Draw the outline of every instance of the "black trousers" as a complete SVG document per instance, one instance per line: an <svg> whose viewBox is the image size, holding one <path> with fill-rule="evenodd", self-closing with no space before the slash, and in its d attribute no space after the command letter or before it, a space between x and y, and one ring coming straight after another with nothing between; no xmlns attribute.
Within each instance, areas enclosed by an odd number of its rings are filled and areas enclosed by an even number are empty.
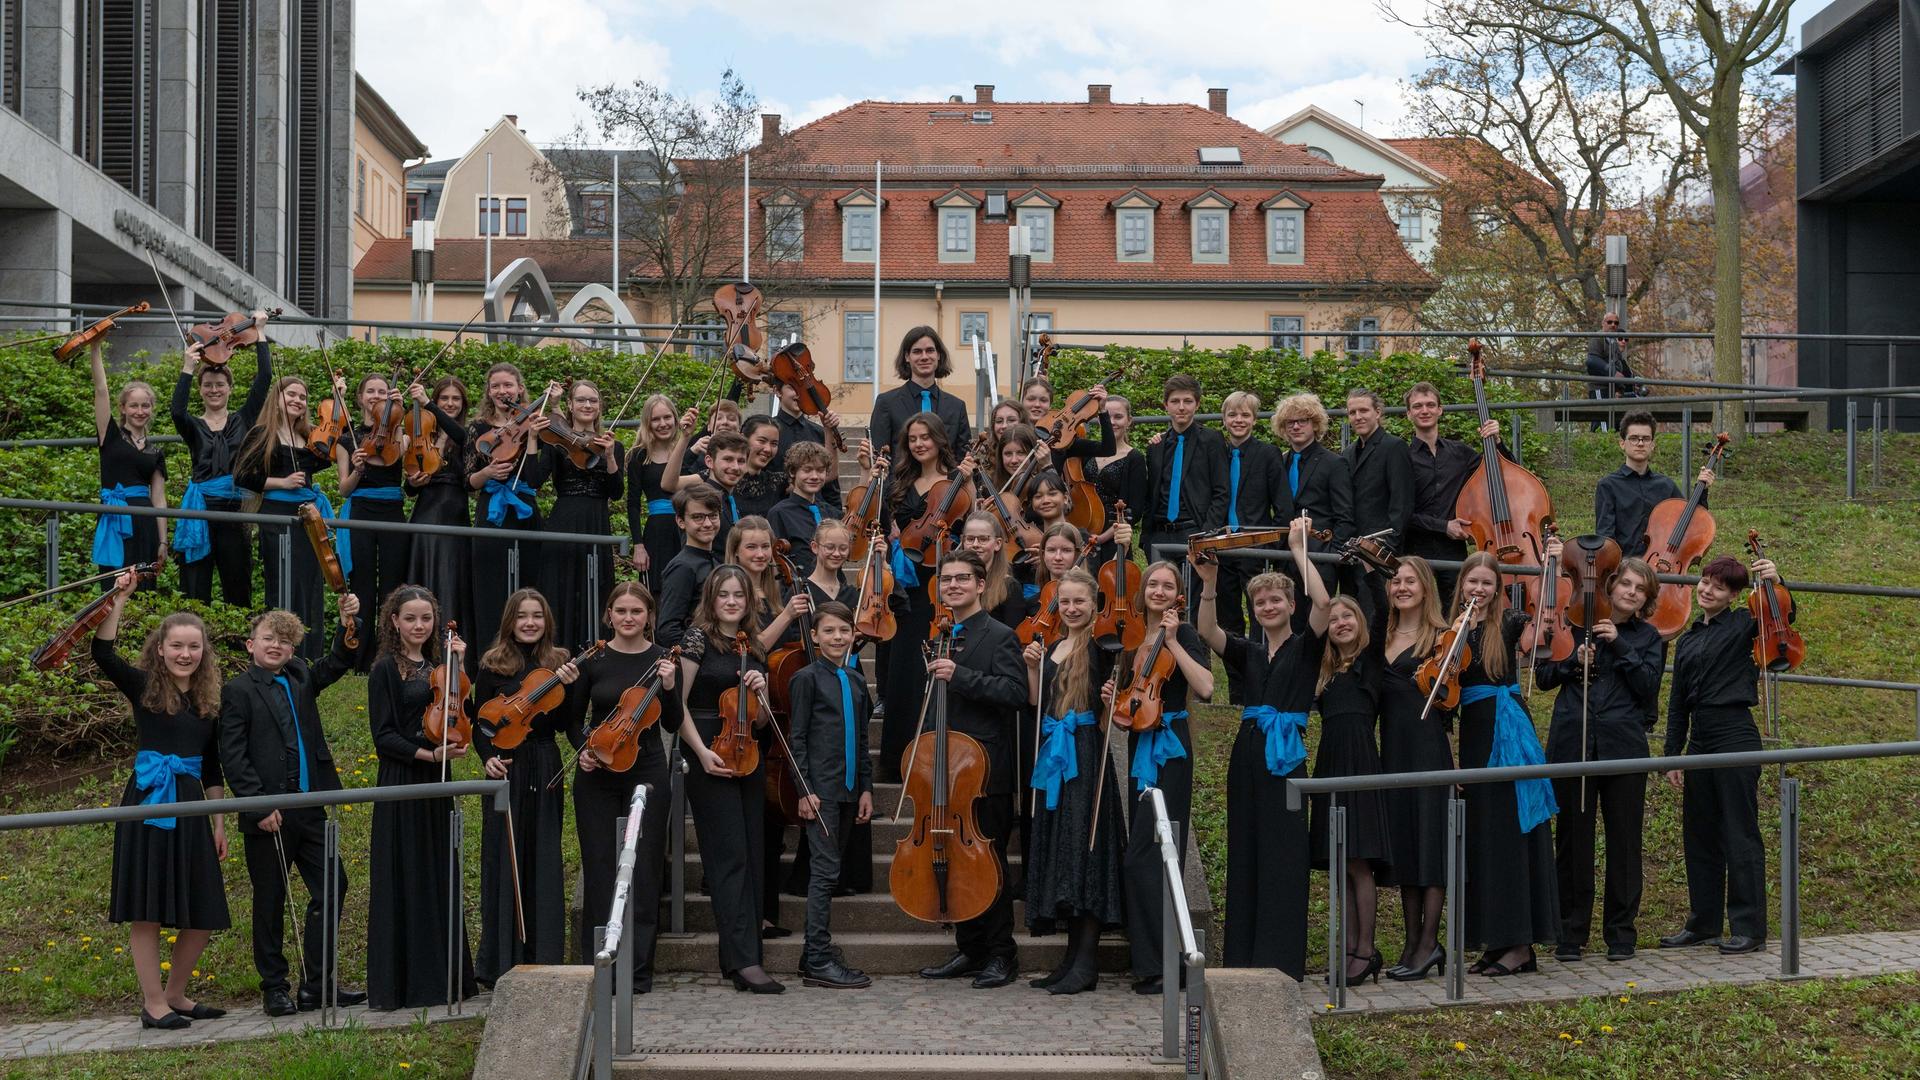
<svg viewBox="0 0 1920 1080"><path fill-rule="evenodd" d="M764 773L760 768L744 778L715 777L695 762L685 776L687 802L691 810L705 874L705 884L713 909L718 938L719 963L722 974L761 964L760 928L764 829Z"/></svg>
<svg viewBox="0 0 1920 1080"><path fill-rule="evenodd" d="M635 989L650 990L670 828L684 828L683 823L669 821L670 797L666 756L657 735L642 738L642 751L632 769L622 773L603 768L588 772L574 768L572 796L581 861L584 926L588 934L609 920L618 856L617 820L628 812L635 786L642 783L652 785L643 814L629 904L634 914L633 965ZM584 963L594 944L589 940L575 943L574 958Z"/></svg>
<svg viewBox="0 0 1920 1080"><path fill-rule="evenodd" d="M196 562L179 564L179 579L182 593L188 598L203 602L212 601L214 580L217 573L224 602L232 606L252 609L252 551L246 525L221 522L208 522L211 553ZM242 504L225 500L213 500L208 503L208 510L239 511Z"/></svg>
<svg viewBox="0 0 1920 1080"><path fill-rule="evenodd" d="M324 813L316 808L281 811L280 845L276 847L275 834L248 832L243 836L246 865L253 892L252 947L262 993L288 989L289 966L283 950L288 883L281 864L281 849L285 853L285 874L298 873L305 885L309 896L300 934L301 985L317 994L323 989L321 967L338 922L348 885L343 864L339 870L337 895L333 907L335 928L328 928L323 921Z"/></svg>
<svg viewBox="0 0 1920 1080"><path fill-rule="evenodd" d="M984 837L992 841L1000 865L1002 886L991 906L978 918L957 924L955 928L956 945L959 951L976 961L983 962L991 958L1003 957L1012 960L1016 955L1014 936L1013 895L1008 874L1006 842L1015 818L1012 793L983 795L975 804L979 828Z"/></svg>
<svg viewBox="0 0 1920 1080"><path fill-rule="evenodd" d="M1555 848L1561 919L1559 943L1585 946L1590 937L1595 888L1595 816L1603 819L1606 836L1605 889L1602 902L1603 938L1608 945L1635 945L1635 925L1643 890L1642 846L1647 777L1645 773L1586 778L1586 803L1581 803L1579 779L1555 779L1555 796L1560 808L1555 827Z"/></svg>
<svg viewBox="0 0 1920 1080"><path fill-rule="evenodd" d="M1132 971L1136 978L1147 979L1162 975L1162 944L1165 892L1161 853L1154 831L1154 815L1149 801L1137 797L1131 776L1123 772L1118 778L1129 795L1131 821L1121 874L1125 895ZM1157 780L1172 824L1183 870L1192 800L1192 742L1186 720L1174 721L1174 732L1189 752L1186 757L1172 759L1161 766ZM1129 738L1129 763L1139 735Z"/></svg>
<svg viewBox="0 0 1920 1080"><path fill-rule="evenodd" d="M805 914L804 962L809 965L826 962L832 955L830 912L832 897L839 880L843 857L850 842L857 802L846 799L844 790L834 794L834 801L823 801L819 812L831 834L831 840L825 838L818 823L809 821L803 824L802 831L808 838L810 871Z"/></svg>
<svg viewBox="0 0 1920 1080"><path fill-rule="evenodd" d="M1720 936L1725 931L1762 941L1767 937L1767 911L1765 891L1765 857L1759 829L1757 791L1761 770L1757 767L1689 771L1685 774L1683 792L1683 848L1688 884L1690 914L1685 928L1704 936Z"/></svg>
<svg viewBox="0 0 1920 1080"><path fill-rule="evenodd" d="M1221 558L1217 582L1216 623L1229 634L1244 636L1250 621L1250 611L1247 601L1246 586L1253 577L1266 570L1269 564L1265 562L1229 556ZM1230 704L1240 706L1245 704L1243 691L1236 672L1229 666L1227 685Z"/></svg>
<svg viewBox="0 0 1920 1080"><path fill-rule="evenodd" d="M405 581L408 572L412 536L403 532L364 530L348 530L353 566L349 579L349 588L359 599L363 613L377 613L387 596ZM406 521L405 503L358 500L353 507L355 517L362 520L398 523ZM363 635L356 668L365 673L378 653L378 633Z"/></svg>

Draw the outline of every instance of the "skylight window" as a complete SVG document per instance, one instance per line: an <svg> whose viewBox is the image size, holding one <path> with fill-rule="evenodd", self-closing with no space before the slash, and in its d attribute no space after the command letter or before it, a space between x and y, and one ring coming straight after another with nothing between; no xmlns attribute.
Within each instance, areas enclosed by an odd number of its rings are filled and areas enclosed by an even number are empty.
<svg viewBox="0 0 1920 1080"><path fill-rule="evenodd" d="M1199 163L1203 165L1237 165L1242 164L1240 148L1236 146L1224 146L1220 147L1198 147Z"/></svg>

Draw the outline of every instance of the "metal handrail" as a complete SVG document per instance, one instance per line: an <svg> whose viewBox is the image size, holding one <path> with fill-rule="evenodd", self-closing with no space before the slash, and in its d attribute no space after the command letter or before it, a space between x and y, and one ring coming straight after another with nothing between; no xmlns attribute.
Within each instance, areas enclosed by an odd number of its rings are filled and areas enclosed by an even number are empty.
<svg viewBox="0 0 1920 1080"><path fill-rule="evenodd" d="M1601 337L1652 340L1715 340L1715 334L1710 331L1610 331L1587 329L1525 331L1490 329L1466 330L1432 328L1424 329L1381 329L1365 332L1351 328L1297 330L1141 329L1046 328L1040 331L1055 339L1066 337L1137 336L1184 337L1249 337L1256 338L1299 337L1448 338L1471 338L1528 340L1565 340ZM1744 341L1828 341L1862 343L1920 344L1920 335L1850 333L1818 334L1787 332L1742 332L1738 337Z"/></svg>
<svg viewBox="0 0 1920 1080"><path fill-rule="evenodd" d="M608 922L592 929L597 943L593 954L594 982L588 1028L581 1036L582 1053L576 1076L592 1075L603 1080L611 1080L614 1053L631 1054L633 1047L633 934L635 927L635 911L631 902L631 884L651 785L641 784L635 788L626 816L616 823L622 834Z"/></svg>
<svg viewBox="0 0 1920 1080"><path fill-rule="evenodd" d="M612 903L608 923L608 935L605 945L596 955L595 963L602 966L612 963L627 942L623 932L623 919L627 908L643 814L650 785L641 784L636 787L627 816L623 839L618 858Z"/></svg>
<svg viewBox="0 0 1920 1080"><path fill-rule="evenodd" d="M175 507L114 506L98 504L0 498L0 508L97 515L108 514L171 518L188 518L219 522L286 526L290 519L285 516L223 511L193 510ZM322 518L322 522L330 527L352 531L382 531L422 535L458 536L497 540L512 530L406 522L387 522L368 519ZM540 531L528 537L544 542L616 547L622 554L631 549L631 536Z"/></svg>
<svg viewBox="0 0 1920 1080"><path fill-rule="evenodd" d="M1201 933L1194 927L1184 884L1183 856L1167 811L1163 792L1158 787L1147 787L1138 797L1150 804L1154 820L1154 833L1163 872L1162 963L1162 1060L1184 1062L1187 1076L1198 1077L1206 1075L1208 1056L1206 1052L1212 1029L1205 979L1206 956ZM1183 969L1186 975L1185 1024L1181 1025L1180 977ZM1182 1028L1186 1044L1182 1053Z"/></svg>

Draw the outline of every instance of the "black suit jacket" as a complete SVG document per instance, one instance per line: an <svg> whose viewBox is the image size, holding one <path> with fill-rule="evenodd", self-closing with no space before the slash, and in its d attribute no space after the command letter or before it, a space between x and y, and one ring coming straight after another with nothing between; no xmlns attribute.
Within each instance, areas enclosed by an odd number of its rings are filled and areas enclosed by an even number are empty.
<svg viewBox="0 0 1920 1080"><path fill-rule="evenodd" d="M1299 454L1290 450L1284 455L1276 488L1276 509L1279 522L1289 522L1304 510L1311 517L1315 528L1332 530L1336 546L1354 535L1353 494L1352 477L1346 460L1316 441ZM1299 494L1293 494L1289 476L1295 456L1300 459L1300 479ZM1326 546L1313 539L1309 544L1310 550L1321 550Z"/></svg>
<svg viewBox="0 0 1920 1080"><path fill-rule="evenodd" d="M1224 437L1220 433L1195 422L1185 432L1188 440L1182 459L1180 517L1193 520L1196 531L1216 529L1225 525L1225 510L1228 493L1228 468ZM1165 529L1176 434L1169 429L1147 452L1147 469L1150 487L1147 508L1134 516L1150 530Z"/></svg>
<svg viewBox="0 0 1920 1080"><path fill-rule="evenodd" d="M256 665L224 684L217 736L220 756L230 794L235 798L298 792L297 745L305 743L310 791L341 790L317 706L317 695L353 669L353 657L336 638L333 652L311 665L295 656L280 672L288 678L299 715L291 715L286 692L271 673ZM258 833L262 813L240 813L242 832ZM294 724L299 724L299 740L295 740Z"/></svg>
<svg viewBox="0 0 1920 1080"><path fill-rule="evenodd" d="M1025 783L1025 778L1016 776L1017 717L1019 710L1030 707L1027 671L1015 633L982 610L959 624L961 629L952 654L957 667L949 684L947 699L949 728L977 739L989 755L990 767L985 794L1008 795Z"/></svg>
<svg viewBox="0 0 1920 1080"><path fill-rule="evenodd" d="M1384 528L1392 531L1386 540L1396 551L1400 550L1414 505L1412 469L1405 440L1383 428L1363 443L1355 440L1343 454L1351 472L1353 530L1355 534L1371 534Z"/></svg>

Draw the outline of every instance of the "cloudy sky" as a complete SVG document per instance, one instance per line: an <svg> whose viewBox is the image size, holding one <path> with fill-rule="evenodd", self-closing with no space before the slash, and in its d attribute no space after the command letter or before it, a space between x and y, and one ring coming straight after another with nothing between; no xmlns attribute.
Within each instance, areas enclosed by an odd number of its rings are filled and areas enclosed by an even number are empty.
<svg viewBox="0 0 1920 1080"><path fill-rule="evenodd" d="M1087 83L1111 83L1115 101L1205 103L1208 87L1229 87L1231 115L1259 128L1313 103L1364 125L1377 135L1400 134L1401 83L1422 67L1422 44L1414 32L1384 18L1372 0L1215 0L1203 5L1150 0L973 0L966 4L833 2L824 0L539 0L406 0L392 4L355 4L357 68L439 158L461 155L501 114L514 113L536 144L562 139L584 114L574 94L578 86L642 78L688 94L710 93L728 66L739 72L767 111L781 113L790 127L862 99L934 101L992 82L998 100L1083 100ZM1797 0L1794 26L1818 9L1826 0ZM1398 10L1417 12L1421 0L1392 0Z"/></svg>

